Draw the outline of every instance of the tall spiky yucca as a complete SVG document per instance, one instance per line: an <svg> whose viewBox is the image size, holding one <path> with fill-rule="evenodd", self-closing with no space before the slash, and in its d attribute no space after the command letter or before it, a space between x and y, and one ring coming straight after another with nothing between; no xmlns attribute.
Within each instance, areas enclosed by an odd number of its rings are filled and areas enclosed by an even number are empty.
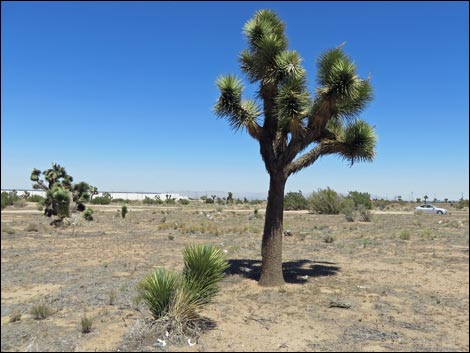
<svg viewBox="0 0 470 353"><path fill-rule="evenodd" d="M336 154L353 163L357 161L372 161L375 153L376 137L372 127L357 117L373 98L369 79L363 80L356 73L356 66L344 52L342 46L324 52L317 61L317 88L313 97L307 89L306 72L301 64L302 59L296 51L288 50L284 24L272 10L260 10L244 25L244 31L249 47L240 53L239 59L241 67L249 82L259 84L256 100L242 99L243 83L233 75L220 76L216 83L220 91L220 96L214 108L216 114L227 119L233 130L246 129L250 136L259 141L261 155L270 178L270 183L262 244L262 269L259 284L266 286L276 286L284 283L282 271L282 240L284 189L289 176L312 164L322 156Z"/></svg>

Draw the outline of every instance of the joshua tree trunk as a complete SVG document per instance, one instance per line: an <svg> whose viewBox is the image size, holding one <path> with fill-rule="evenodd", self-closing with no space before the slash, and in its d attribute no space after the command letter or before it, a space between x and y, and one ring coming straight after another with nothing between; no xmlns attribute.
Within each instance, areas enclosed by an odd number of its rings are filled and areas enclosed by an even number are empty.
<svg viewBox="0 0 470 353"><path fill-rule="evenodd" d="M265 223L262 244L262 269L259 284L263 286L279 286L285 283L282 270L282 242L283 222L284 194L285 184L287 179L285 176L277 174L271 174L270 179L270 184L265 219Z"/></svg>

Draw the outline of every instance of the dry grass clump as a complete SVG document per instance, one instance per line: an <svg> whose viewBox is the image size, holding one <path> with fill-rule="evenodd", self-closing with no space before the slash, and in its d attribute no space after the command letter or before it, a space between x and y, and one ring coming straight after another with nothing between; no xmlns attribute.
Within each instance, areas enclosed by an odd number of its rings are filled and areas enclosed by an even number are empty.
<svg viewBox="0 0 470 353"><path fill-rule="evenodd" d="M2 232L4 232L11 235L14 234L16 233L14 232L16 232L14 228L10 227L6 227L2 229Z"/></svg>
<svg viewBox="0 0 470 353"><path fill-rule="evenodd" d="M32 224L32 223L28 225L25 230L28 232L38 232L39 230L39 228L37 224Z"/></svg>
<svg viewBox="0 0 470 353"><path fill-rule="evenodd" d="M87 316L85 312L84 316L81 317L81 332L83 333L87 333L91 332L92 327L93 323L93 319L88 317Z"/></svg>
<svg viewBox="0 0 470 353"><path fill-rule="evenodd" d="M32 315L35 320L42 320L46 318L52 314L53 312L49 305L43 302L36 304L31 308L31 313Z"/></svg>
<svg viewBox="0 0 470 353"><path fill-rule="evenodd" d="M9 321L10 323L20 321L22 316L20 312L18 310L14 310L16 311L13 311L10 315Z"/></svg>

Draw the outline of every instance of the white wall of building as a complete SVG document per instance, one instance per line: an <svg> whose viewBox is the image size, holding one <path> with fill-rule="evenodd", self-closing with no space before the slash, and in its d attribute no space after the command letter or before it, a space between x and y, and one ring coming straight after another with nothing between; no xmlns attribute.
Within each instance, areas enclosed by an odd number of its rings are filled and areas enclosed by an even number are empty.
<svg viewBox="0 0 470 353"><path fill-rule="evenodd" d="M146 196L154 200L157 195L163 201L165 201L167 196L165 195L170 195L172 199L177 199L175 200L184 199L189 199L188 197L175 193L152 193L130 192L109 192L113 199L136 200L144 200ZM46 192L42 190L21 190L17 189L17 195L19 196L23 195L26 191L32 195L39 195L45 197ZM13 189L2 189L1 192L9 192L13 191ZM100 192L93 197L99 196L103 196L104 192Z"/></svg>

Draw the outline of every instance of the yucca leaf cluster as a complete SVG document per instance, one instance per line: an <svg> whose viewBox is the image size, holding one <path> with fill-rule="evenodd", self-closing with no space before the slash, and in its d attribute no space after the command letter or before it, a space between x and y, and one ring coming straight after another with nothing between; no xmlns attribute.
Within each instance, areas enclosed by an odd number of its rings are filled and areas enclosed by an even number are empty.
<svg viewBox="0 0 470 353"><path fill-rule="evenodd" d="M256 100L243 99L243 81L234 75L222 75L215 81L220 91L220 96L213 109L217 116L226 118L233 129L246 129L251 136L260 142L262 156L269 173L279 171L288 176L311 164L322 155L338 154L352 163L356 161L370 161L374 158L376 138L372 127L358 117L373 97L373 93L369 78L361 79L357 73L356 63L344 53L342 44L321 54L317 61L317 84L313 95L309 92L306 71L302 65L302 57L294 50L289 50L284 24L272 10L260 10L244 25L243 32L247 41L247 47L239 55L240 68L250 83L258 84ZM295 159L299 153L312 144L317 146L315 150Z"/></svg>
<svg viewBox="0 0 470 353"><path fill-rule="evenodd" d="M167 270L163 268L158 269L143 279L138 285L139 299L143 300L150 310L155 320L164 318L170 321L172 325L183 329L199 318L198 313L203 306L211 302L218 291L218 284L224 277L224 271L228 268L228 264L219 248L205 244L196 244L185 247L183 251L184 265L182 273Z"/></svg>

